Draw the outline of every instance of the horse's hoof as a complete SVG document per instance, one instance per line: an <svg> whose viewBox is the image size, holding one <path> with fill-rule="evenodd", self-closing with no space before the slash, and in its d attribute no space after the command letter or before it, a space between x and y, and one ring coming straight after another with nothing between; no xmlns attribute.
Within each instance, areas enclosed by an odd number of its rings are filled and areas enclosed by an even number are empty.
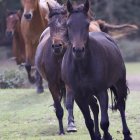
<svg viewBox="0 0 140 140"><path fill-rule="evenodd" d="M37 88L37 93L40 94L44 92L44 89L42 88Z"/></svg>
<svg viewBox="0 0 140 140"><path fill-rule="evenodd" d="M112 140L112 136L108 133L108 134L103 136L102 140Z"/></svg>
<svg viewBox="0 0 140 140"><path fill-rule="evenodd" d="M61 136L65 135L65 133L63 132L59 132L60 137Z"/></svg>
<svg viewBox="0 0 140 140"><path fill-rule="evenodd" d="M72 122L68 125L67 130L68 133L74 132L77 132L77 129L74 123Z"/></svg>
<svg viewBox="0 0 140 140"><path fill-rule="evenodd" d="M124 140L134 140L129 136L127 137L125 137Z"/></svg>

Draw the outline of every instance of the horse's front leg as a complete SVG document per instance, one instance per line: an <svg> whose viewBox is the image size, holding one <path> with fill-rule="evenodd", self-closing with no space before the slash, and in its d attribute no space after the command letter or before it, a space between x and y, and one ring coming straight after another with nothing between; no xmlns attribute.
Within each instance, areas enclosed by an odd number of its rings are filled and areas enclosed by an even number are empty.
<svg viewBox="0 0 140 140"><path fill-rule="evenodd" d="M61 104L60 100L61 96L60 92L59 94L60 90L59 86L55 85L57 84L51 83L48 81L48 86L53 98L54 102L55 111L59 124L59 135L63 135L64 134L63 121L63 116L64 112L62 107Z"/></svg>
<svg viewBox="0 0 140 140"><path fill-rule="evenodd" d="M76 126L74 120L73 110L74 104L74 95L72 90L67 86L66 87L66 94L67 92L66 97L66 108L68 112L68 123L67 132L77 132Z"/></svg>
<svg viewBox="0 0 140 140"><path fill-rule="evenodd" d="M81 111L84 117L86 126L89 132L91 139L92 140L99 140L95 137L94 128L94 123L91 117L90 112L89 106L88 103L87 97L85 97L81 95L77 96L75 96L75 100Z"/></svg>
<svg viewBox="0 0 140 140"><path fill-rule="evenodd" d="M43 93L44 91L43 85L42 78L38 71L36 69L36 83L37 89L37 93Z"/></svg>
<svg viewBox="0 0 140 140"><path fill-rule="evenodd" d="M98 119L99 113L99 106L97 102L97 99L93 96L94 97L90 97L89 100L89 104L94 116L95 130L95 136L97 140L101 140L101 135L99 129L99 117Z"/></svg>
<svg viewBox="0 0 140 140"><path fill-rule="evenodd" d="M34 63L34 59L33 55L34 53L34 49L33 47L30 43L26 43L25 47L26 53L26 61L25 68L27 72L28 76L28 79L30 83L34 84L35 82L35 76L34 78L31 74L31 69L32 71L31 67Z"/></svg>
<svg viewBox="0 0 140 140"><path fill-rule="evenodd" d="M108 133L109 124L108 109L108 95L107 91L101 91L103 92L99 92L97 97L99 101L101 110L101 121L100 125L102 130L103 130L104 134L103 136L103 140L112 140L112 138L109 132Z"/></svg>

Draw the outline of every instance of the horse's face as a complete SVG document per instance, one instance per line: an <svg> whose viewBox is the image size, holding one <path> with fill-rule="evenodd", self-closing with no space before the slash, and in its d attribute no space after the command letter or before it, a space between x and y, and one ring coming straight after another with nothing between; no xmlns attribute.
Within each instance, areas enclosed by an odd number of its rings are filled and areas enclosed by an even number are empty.
<svg viewBox="0 0 140 140"><path fill-rule="evenodd" d="M89 19L87 15L88 15L89 5L89 4L88 0L86 0L86 2L85 4L80 6L76 8L73 8L73 7L69 0L68 0L67 5L68 13L69 11L69 16L67 22L68 34L69 40L72 46L72 48L73 54L75 58L79 59L83 57L85 53L85 47L87 42L89 29Z"/></svg>
<svg viewBox="0 0 140 140"><path fill-rule="evenodd" d="M66 20L67 22L67 14L65 9L63 6L57 9L50 9L52 7L49 7L50 13L49 16L49 23L50 31L50 35L52 42L52 48L54 53L56 54L60 54L62 53L65 46L66 37L67 31Z"/></svg>
<svg viewBox="0 0 140 140"><path fill-rule="evenodd" d="M26 20L30 21L31 20L33 16L33 11L34 13L35 9L37 9L38 4L38 0L21 0L22 5L24 9L24 11L23 15Z"/></svg>
<svg viewBox="0 0 140 140"><path fill-rule="evenodd" d="M6 19L6 36L8 39L12 39L14 33L17 23L20 19L19 15L17 14L19 13L13 13L15 14L10 14Z"/></svg>

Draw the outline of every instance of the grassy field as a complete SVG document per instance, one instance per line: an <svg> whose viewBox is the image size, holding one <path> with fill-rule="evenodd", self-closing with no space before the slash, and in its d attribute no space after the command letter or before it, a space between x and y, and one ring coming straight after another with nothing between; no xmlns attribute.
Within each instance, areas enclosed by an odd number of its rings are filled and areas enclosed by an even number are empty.
<svg viewBox="0 0 140 140"><path fill-rule="evenodd" d="M51 96L48 90L46 89L44 94L39 95L35 93L35 89L6 89L4 90L0 89L0 140L78 140L76 139L83 140L90 140L90 138L84 123L83 117L80 111L76 105L75 106L74 114L78 132L73 134L68 134L67 132L65 136L58 136L57 131L58 133L58 124L53 107L51 106L53 103ZM132 133L133 140L140 140L140 101L139 103L140 95L140 91L133 90L128 98L127 105L126 115L128 124ZM110 123L110 132L112 135L114 140L123 140L123 136L122 134L120 117L119 112L113 112L109 109ZM128 76L135 76L140 77L140 63L126 63L127 72ZM67 126L67 113L65 108L64 125L65 131ZM7 65L5 62L4 64L1 70L7 69ZM15 66L10 66L12 64L9 64L11 69L15 69Z"/></svg>
<svg viewBox="0 0 140 140"><path fill-rule="evenodd" d="M83 140L90 140L89 136L84 123L81 113L76 105L75 106L74 115L75 113L75 119L78 130L78 132L74 134L67 134L67 132L65 136L59 136L57 135L58 129L58 125L56 117L54 111L53 107L50 106L53 102L49 92L46 90L44 94L38 95L36 94L34 89L27 90L25 89L15 90L17 89L8 89L6 90L0 90L0 140L78 140L76 139ZM140 103L139 101L140 97L140 93L136 92L132 92L129 96L127 104L127 109L126 114L129 126L134 140L140 140ZM114 139L115 140L122 140L121 126L119 112L114 112L113 114L111 110L109 110L110 122L110 131ZM64 126L66 130L67 122L67 112L65 110L64 122Z"/></svg>

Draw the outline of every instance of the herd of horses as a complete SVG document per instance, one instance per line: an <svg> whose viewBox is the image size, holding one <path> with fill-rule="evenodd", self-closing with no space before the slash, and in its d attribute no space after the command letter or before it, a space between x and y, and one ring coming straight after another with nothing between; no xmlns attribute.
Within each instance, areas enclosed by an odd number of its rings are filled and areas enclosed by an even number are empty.
<svg viewBox="0 0 140 140"><path fill-rule="evenodd" d="M125 105L128 93L128 88L126 82L126 71L123 59L116 43L108 34L110 34L114 39L128 34L128 32L119 35L113 34L113 31L118 30L128 29L129 32L138 29L135 25L126 24L122 25L112 25L101 20L91 21L91 17L89 13L89 1L87 0L84 4L73 6L69 0L67 1L67 5L62 5L54 0L21 0L21 2L23 9L10 14L7 18L7 25L6 34L8 38L13 38L13 54L18 65L24 65L27 72L29 81L32 83L36 83L37 89L37 93L42 93L44 90L42 83L42 78L48 82L48 86L54 102L54 106L59 124L59 135L64 134L63 121L63 110L61 103L62 98L66 98L65 104L68 112L68 123L67 132L76 132L77 130L74 120L73 109L75 100L81 111L84 117L86 126L90 134L91 140L101 140L101 134L99 130L99 106L100 104L101 118L100 126L103 131L103 140L112 140L112 137L109 132L108 101L108 89L110 89L112 96L112 110L119 110L122 121L124 140L132 140L130 132L126 122L125 113ZM31 74L33 67L36 72L35 76ZM90 114L90 108L93 113L94 122Z"/></svg>

